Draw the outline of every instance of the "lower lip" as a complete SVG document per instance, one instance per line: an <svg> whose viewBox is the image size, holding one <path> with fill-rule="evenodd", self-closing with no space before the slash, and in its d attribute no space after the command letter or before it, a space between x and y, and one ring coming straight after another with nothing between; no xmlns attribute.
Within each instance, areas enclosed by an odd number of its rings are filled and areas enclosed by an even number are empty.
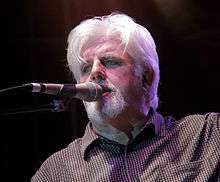
<svg viewBox="0 0 220 182"><path fill-rule="evenodd" d="M111 92L106 92L102 94L103 97L107 96L111 94Z"/></svg>

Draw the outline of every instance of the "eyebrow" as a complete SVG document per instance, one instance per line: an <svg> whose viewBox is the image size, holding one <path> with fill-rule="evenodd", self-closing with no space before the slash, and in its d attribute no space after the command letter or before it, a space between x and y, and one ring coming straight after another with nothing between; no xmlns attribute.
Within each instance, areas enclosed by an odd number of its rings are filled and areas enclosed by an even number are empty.
<svg viewBox="0 0 220 182"><path fill-rule="evenodd" d="M86 65L87 64L91 64L89 63L93 61L90 59L88 60L84 60L84 61L80 63L80 68L84 68L82 67Z"/></svg>
<svg viewBox="0 0 220 182"><path fill-rule="evenodd" d="M99 59L102 61L104 61L104 60L109 58L113 58L120 61L123 61L123 58L121 56L115 55L103 55L105 56L101 56Z"/></svg>
<svg viewBox="0 0 220 182"><path fill-rule="evenodd" d="M112 54L115 50L116 52L116 48L112 46L108 47L105 48L99 52L97 53L101 55L111 53ZM86 55L82 57L89 57L94 54L87 54L89 53L85 54ZM85 50L84 53L82 53L83 56L84 54L87 50Z"/></svg>

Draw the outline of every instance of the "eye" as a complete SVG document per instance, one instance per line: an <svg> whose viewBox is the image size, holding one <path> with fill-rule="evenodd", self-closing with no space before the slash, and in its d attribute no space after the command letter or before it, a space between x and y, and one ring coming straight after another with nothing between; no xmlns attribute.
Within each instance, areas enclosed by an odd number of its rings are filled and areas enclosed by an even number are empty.
<svg viewBox="0 0 220 182"><path fill-rule="evenodd" d="M91 64L84 64L81 69L82 74L86 74L91 72L92 66Z"/></svg>
<svg viewBox="0 0 220 182"><path fill-rule="evenodd" d="M112 57L106 57L102 59L102 64L107 68L116 68L121 66L125 64L123 62L120 58Z"/></svg>

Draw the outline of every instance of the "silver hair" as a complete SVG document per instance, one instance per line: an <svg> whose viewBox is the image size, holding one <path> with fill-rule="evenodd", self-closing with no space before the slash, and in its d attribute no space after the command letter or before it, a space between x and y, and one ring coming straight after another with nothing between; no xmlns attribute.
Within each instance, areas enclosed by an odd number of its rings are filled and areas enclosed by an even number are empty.
<svg viewBox="0 0 220 182"><path fill-rule="evenodd" d="M135 73L139 75L145 73L154 75L149 86L148 90L150 101L149 105L155 110L158 106L158 98L157 94L159 81L160 77L159 72L159 60L154 40L151 35L149 31L144 27L137 23L130 17L124 14L118 13L113 13L106 16L96 17L89 19L83 21L70 32L68 39L67 58L70 70L72 71L75 79L79 82L80 74L80 63L85 62L81 56L82 50L89 46L96 40L101 37L111 38L115 38L119 39L120 43L124 50L126 52L133 58L135 66ZM146 78L149 76L145 74Z"/></svg>

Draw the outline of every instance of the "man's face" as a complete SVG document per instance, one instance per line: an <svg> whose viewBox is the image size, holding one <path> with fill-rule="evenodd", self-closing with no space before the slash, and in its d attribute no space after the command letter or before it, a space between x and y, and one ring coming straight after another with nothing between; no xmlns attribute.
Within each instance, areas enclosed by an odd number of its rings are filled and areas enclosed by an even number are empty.
<svg viewBox="0 0 220 182"><path fill-rule="evenodd" d="M91 45L84 49L81 53L82 58L84 59L86 63L82 63L80 73L80 83L89 81L97 83L110 89L111 91L104 93L102 98L100 100L93 102L84 102L88 115L91 121L101 122L105 122L107 120L113 120L120 117L131 117L129 116L139 117L143 114L144 106L145 99L144 98L145 92L142 85L142 74L139 75L135 74L135 68L133 60L127 52L123 53L123 49L122 49L118 40L114 39L100 39L95 42Z"/></svg>

